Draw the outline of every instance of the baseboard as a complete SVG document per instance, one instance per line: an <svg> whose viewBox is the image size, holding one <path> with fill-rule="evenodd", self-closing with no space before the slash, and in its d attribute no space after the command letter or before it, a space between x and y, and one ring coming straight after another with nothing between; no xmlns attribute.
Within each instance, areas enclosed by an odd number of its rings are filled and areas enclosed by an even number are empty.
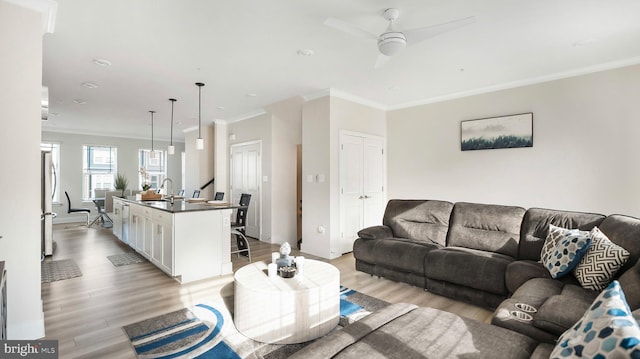
<svg viewBox="0 0 640 359"><path fill-rule="evenodd" d="M57 224L76 223L81 223L86 224L86 215L82 215L80 216L68 216L54 219L52 224Z"/></svg>

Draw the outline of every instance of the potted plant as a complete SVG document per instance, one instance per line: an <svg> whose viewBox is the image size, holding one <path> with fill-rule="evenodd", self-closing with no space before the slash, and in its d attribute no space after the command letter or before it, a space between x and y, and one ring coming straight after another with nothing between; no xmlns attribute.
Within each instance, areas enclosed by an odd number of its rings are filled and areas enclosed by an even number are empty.
<svg viewBox="0 0 640 359"><path fill-rule="evenodd" d="M117 173L114 185L116 190L120 190L121 192L121 197L124 197L124 193L127 188L128 184L128 180L127 179L123 174L119 173Z"/></svg>
<svg viewBox="0 0 640 359"><path fill-rule="evenodd" d="M144 194L146 191L150 189L149 179L149 175L147 171L146 172L146 168L142 167L139 172L140 172L141 175L143 180L143 184L141 186Z"/></svg>

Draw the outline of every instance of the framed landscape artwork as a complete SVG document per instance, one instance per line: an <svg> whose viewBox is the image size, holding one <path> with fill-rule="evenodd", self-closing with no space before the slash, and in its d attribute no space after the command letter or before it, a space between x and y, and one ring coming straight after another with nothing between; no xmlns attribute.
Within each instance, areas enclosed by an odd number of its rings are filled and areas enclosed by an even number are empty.
<svg viewBox="0 0 640 359"><path fill-rule="evenodd" d="M489 149L533 147L533 113L525 113L498 117L461 121L461 151Z"/></svg>

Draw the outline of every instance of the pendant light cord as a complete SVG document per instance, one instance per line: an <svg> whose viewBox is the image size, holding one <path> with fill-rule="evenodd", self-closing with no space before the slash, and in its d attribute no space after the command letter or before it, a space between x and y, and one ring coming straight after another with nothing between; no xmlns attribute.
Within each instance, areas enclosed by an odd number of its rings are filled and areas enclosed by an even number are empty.
<svg viewBox="0 0 640 359"><path fill-rule="evenodd" d="M175 101L178 101L175 99L169 99L171 102L171 128L170 139L170 143L171 147L173 145L172 140L173 129L174 119L174 105Z"/></svg>
<svg viewBox="0 0 640 359"><path fill-rule="evenodd" d="M155 111L149 111L151 114L151 125L152 129L151 130L152 134L151 139L151 152L154 152L154 115Z"/></svg>

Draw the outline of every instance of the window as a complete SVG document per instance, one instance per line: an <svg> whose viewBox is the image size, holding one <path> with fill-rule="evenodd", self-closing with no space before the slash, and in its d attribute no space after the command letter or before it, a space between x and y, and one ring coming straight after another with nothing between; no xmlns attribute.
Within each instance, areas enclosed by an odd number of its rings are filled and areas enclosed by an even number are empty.
<svg viewBox="0 0 640 359"><path fill-rule="evenodd" d="M41 151L50 151L52 154L52 161L53 167L52 172L52 184L51 184L53 199L52 197L52 202L60 202L59 197L60 171L60 143L41 143Z"/></svg>
<svg viewBox="0 0 640 359"><path fill-rule="evenodd" d="M139 173L139 189L146 183L150 185L150 188L159 188L162 182L166 177L166 155L165 151L155 151L155 156L151 157L151 151L146 149L139 149L139 168L146 171L147 178L145 179L141 170Z"/></svg>
<svg viewBox="0 0 640 359"><path fill-rule="evenodd" d="M115 178L117 171L117 150L115 147L101 146L83 146L83 199L87 200L95 198L94 189L113 189Z"/></svg>

